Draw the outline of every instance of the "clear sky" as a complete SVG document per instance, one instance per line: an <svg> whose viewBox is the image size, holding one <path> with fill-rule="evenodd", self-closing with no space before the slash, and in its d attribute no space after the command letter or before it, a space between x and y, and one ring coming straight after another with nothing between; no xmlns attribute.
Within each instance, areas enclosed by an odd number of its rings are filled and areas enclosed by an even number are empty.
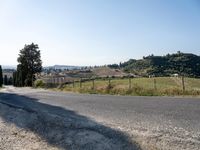
<svg viewBox="0 0 200 150"><path fill-rule="evenodd" d="M162 55L179 51L193 53L200 55L200 0L0 0L0 64L5 65L17 65L16 61L19 51L26 44L33 42L39 45L41 52L44 66L57 64L68 65L102 65L110 63L117 63L125 61L131 58L138 59L150 54L158 55Z"/></svg>

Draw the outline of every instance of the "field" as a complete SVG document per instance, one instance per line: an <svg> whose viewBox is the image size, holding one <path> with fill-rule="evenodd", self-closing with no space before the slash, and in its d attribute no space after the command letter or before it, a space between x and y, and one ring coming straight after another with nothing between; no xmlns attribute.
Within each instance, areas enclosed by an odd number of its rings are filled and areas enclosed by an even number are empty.
<svg viewBox="0 0 200 150"><path fill-rule="evenodd" d="M70 84L66 84L60 87L59 89L63 91L69 91L83 93L103 94L124 95L132 95L153 96L163 96L167 95L171 96L180 95L193 95L195 96L200 95L200 79L190 78L184 78L184 87L186 88L183 88L183 83L182 78L174 77L158 77L154 78L147 78L117 79L114 78L110 79L101 79L82 82L78 81L75 82Z"/></svg>

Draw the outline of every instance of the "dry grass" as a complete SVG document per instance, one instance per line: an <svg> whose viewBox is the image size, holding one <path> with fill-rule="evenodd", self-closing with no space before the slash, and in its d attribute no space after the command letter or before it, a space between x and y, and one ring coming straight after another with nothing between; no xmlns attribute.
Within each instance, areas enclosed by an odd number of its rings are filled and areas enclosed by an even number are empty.
<svg viewBox="0 0 200 150"><path fill-rule="evenodd" d="M95 93L104 94L125 95L131 95L152 96L161 96L168 95L166 96L187 95L200 95L200 79L189 78L185 78L185 84L186 88L183 92L182 86L182 82L181 78L159 77L155 77L156 82L156 86L154 83L155 83L154 78L135 78L131 79L131 89L129 86L129 79L112 79L109 86L109 82L108 79L100 80L96 80L93 88L93 84L92 81L83 82L80 88L80 82L76 82L73 88L73 84L68 84L59 89L65 91L69 91L83 93Z"/></svg>

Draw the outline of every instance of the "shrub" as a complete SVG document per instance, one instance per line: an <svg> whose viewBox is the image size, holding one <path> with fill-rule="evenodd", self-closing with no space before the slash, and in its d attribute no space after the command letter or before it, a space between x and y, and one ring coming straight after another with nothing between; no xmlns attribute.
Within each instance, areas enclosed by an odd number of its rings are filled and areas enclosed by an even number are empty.
<svg viewBox="0 0 200 150"><path fill-rule="evenodd" d="M37 88L44 88L45 86L45 84L43 80L37 80L34 82L34 86Z"/></svg>

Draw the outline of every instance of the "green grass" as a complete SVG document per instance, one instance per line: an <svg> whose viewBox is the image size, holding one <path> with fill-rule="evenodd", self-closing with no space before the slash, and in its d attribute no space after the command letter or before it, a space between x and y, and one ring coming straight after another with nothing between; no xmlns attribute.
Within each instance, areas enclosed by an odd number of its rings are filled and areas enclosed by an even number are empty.
<svg viewBox="0 0 200 150"><path fill-rule="evenodd" d="M185 78L185 86L186 88L184 92L182 89L182 82L181 78L163 77L158 77L154 78L135 78L131 79L131 88L129 88L129 79L111 79L110 86L108 79L104 79L95 80L94 85L94 89L92 81L83 82L80 88L80 82L76 82L73 88L73 84L68 84L63 86L60 90L67 91L77 92L82 93L94 93L103 94L124 95L131 95L152 96L162 96L167 95L171 96L180 95L200 95L200 79L189 78ZM156 87L155 84L155 79L156 81Z"/></svg>

